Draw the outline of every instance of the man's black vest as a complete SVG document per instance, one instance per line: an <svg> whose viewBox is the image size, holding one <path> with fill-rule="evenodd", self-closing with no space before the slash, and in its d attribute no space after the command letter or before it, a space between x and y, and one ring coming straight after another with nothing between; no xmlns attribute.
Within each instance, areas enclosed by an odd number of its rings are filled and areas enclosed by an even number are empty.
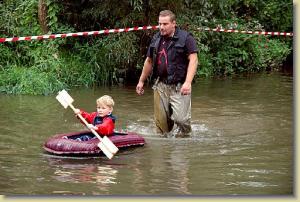
<svg viewBox="0 0 300 202"><path fill-rule="evenodd" d="M171 40L169 45L167 49L168 65L167 70L168 74L167 78L159 78L163 80L164 80L165 83L170 84L184 83L184 82L186 78L188 63L189 63L188 57L188 53L186 48L185 45L186 40L189 33L185 31L178 28L176 28L174 35ZM158 50L160 43L161 38L160 32L159 32L154 35L150 45L150 52L153 57L153 73L154 77L157 77L157 56Z"/></svg>

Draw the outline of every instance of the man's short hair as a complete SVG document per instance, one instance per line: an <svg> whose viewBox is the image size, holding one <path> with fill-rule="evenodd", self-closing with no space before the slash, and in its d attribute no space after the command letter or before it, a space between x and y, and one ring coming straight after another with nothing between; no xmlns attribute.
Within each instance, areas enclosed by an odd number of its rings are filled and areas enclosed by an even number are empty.
<svg viewBox="0 0 300 202"><path fill-rule="evenodd" d="M159 15L159 16L166 17L164 16L169 16L171 21L175 21L176 20L176 16L175 15L172 11L168 10L164 10L160 12Z"/></svg>

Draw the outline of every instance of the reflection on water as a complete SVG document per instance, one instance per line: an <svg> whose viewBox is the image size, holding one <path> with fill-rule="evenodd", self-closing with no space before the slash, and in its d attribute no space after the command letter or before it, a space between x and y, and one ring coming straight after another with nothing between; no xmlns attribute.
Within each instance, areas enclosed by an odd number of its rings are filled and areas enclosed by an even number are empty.
<svg viewBox="0 0 300 202"><path fill-rule="evenodd" d="M189 160L185 156L181 150L182 150L180 147L176 148L175 146L174 151L171 152L169 161L171 165L171 167L177 175L176 178L172 179L171 187L176 191L174 192L180 192L183 194L191 194L188 188L189 182L188 174L188 170Z"/></svg>
<svg viewBox="0 0 300 202"><path fill-rule="evenodd" d="M146 140L146 146L120 151L111 161L103 156L97 156L93 158L63 158L45 154L42 148L44 141L54 134L79 131L84 129L83 125L76 119L70 109L63 109L53 96L24 96L0 95L0 138L0 164L1 170L0 179L0 193L6 195L26 194L85 195L218 195L289 195L293 194L293 92L293 77L277 74L263 74L250 77L219 80L206 79L193 84L192 107L192 135L187 138L163 138L155 132L153 117L153 99L151 87L146 88L145 96L136 96L135 86L91 89L80 89L69 91L70 95L75 99L74 106L90 111L95 111L95 99L104 94L110 94L115 100L114 114L117 116L116 127L118 131L133 131L142 135Z"/></svg>
<svg viewBox="0 0 300 202"><path fill-rule="evenodd" d="M108 184L116 184L117 180L116 175L117 177L118 170L114 169L111 165L98 165L93 163L89 163L86 158L82 161L77 159L51 158L51 157L46 159L49 161L49 165L54 169L53 178L61 182L84 183L91 183L96 184L96 187L102 192L107 192L109 188Z"/></svg>

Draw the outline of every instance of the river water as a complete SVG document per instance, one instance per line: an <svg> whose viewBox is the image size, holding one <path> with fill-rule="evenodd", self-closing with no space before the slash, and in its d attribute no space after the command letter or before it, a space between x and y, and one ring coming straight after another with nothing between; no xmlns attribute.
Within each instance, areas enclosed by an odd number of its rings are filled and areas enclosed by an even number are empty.
<svg viewBox="0 0 300 202"><path fill-rule="evenodd" d="M114 113L117 117L116 130L135 131L145 138L146 142L145 146L121 151L111 161L103 156L84 158L60 157L44 153L42 146L46 139L56 134L84 130L83 126L74 116L70 109L65 109L55 100L55 95L49 96L0 95L0 167L0 194L9 196L20 195L106 195L129 196L135 195L152 196L173 196L184 195L209 196L244 195L251 196L280 195L292 195L294 191L294 167L293 90L293 77L277 73L252 75L247 77L220 79L203 79L193 84L192 105L192 135L187 138L160 137L155 131L153 119L153 97L151 87L147 87L144 96L136 96L135 86L88 89L76 89L68 91L75 101L74 106L82 108L90 112L95 110L95 100L103 94L110 94L116 102Z"/></svg>

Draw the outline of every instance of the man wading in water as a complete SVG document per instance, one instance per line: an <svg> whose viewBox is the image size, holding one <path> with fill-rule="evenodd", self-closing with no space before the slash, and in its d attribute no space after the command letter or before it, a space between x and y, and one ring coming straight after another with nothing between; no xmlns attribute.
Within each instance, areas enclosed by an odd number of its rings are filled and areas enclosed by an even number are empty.
<svg viewBox="0 0 300 202"><path fill-rule="evenodd" d="M139 81L136 87L137 94L142 95L144 92L144 83L147 78L152 72L156 80L153 86L154 94L154 114L155 122L158 132L165 134L170 132L176 136L184 136L191 132L191 84L197 69L198 61L197 54L198 50L195 40L191 34L183 30L179 29L176 25L176 21L174 13L168 10L160 11L159 18L159 27L160 31L154 35L148 49L147 55ZM173 127L175 122L177 127Z"/></svg>

